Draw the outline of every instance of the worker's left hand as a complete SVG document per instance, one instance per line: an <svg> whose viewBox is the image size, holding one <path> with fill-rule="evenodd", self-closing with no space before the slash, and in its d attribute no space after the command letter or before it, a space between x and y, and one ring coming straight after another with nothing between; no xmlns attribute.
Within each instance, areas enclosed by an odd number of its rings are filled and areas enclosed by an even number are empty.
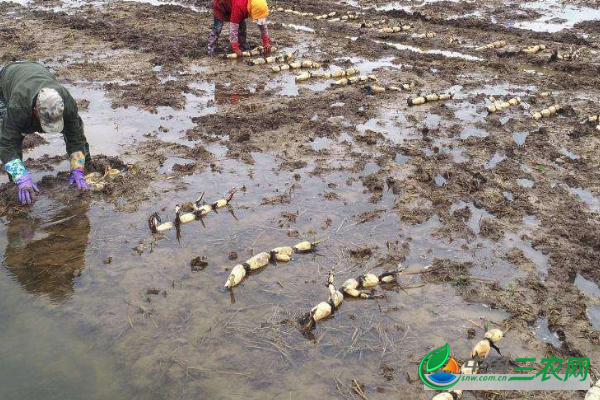
<svg viewBox="0 0 600 400"><path fill-rule="evenodd" d="M71 173L69 180L69 184L70 186L74 184L76 184L78 190L82 192L87 191L90 189L89 185L85 179L83 171L79 170L72 170Z"/></svg>
<svg viewBox="0 0 600 400"><path fill-rule="evenodd" d="M270 54L271 52L271 45L270 38L268 35L262 37L264 52L264 54Z"/></svg>

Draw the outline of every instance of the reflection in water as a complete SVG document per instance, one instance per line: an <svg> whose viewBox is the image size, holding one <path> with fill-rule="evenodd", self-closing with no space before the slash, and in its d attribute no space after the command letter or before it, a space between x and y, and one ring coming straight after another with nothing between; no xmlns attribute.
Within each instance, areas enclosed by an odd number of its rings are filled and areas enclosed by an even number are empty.
<svg viewBox="0 0 600 400"><path fill-rule="evenodd" d="M90 231L90 223L87 213L90 205L86 202L79 203L61 209L46 222L39 218L29 219L22 219L16 218L9 222L7 229L7 237L8 241L5 253L4 264L11 274L27 292L41 296L46 295L54 302L60 302L70 297L73 292L73 279L80 274L85 266L85 253Z"/></svg>
<svg viewBox="0 0 600 400"><path fill-rule="evenodd" d="M256 88L252 88L249 90L233 90L225 86L216 83L214 92L214 96L216 104L221 105L227 104L238 105L242 101L250 98L256 95L257 91L264 91L265 85L260 85Z"/></svg>
<svg viewBox="0 0 600 400"><path fill-rule="evenodd" d="M83 270L85 263L85 253L91 226L88 216L89 204L84 198L75 198L72 206L40 196L38 203L24 216L18 217L0 226L0 251L5 250L3 260L6 267L0 269L0 400L57 400L70 399L103 400L107 399L121 400L138 398L125 378L127 371L126 367L114 357L107 344L105 335L95 330L93 326L76 321L71 314L63 312L71 302L63 301L73 294L74 286L73 278ZM54 303L64 302L56 306L48 305L49 301Z"/></svg>

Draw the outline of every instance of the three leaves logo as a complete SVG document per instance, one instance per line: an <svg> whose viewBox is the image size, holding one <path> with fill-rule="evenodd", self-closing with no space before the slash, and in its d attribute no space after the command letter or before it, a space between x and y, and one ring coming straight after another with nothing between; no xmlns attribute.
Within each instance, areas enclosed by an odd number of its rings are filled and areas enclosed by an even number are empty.
<svg viewBox="0 0 600 400"><path fill-rule="evenodd" d="M445 345L432 351L423 357L419 365L419 376L423 383L432 389L441 390L445 390L450 388L458 382L458 375L459 369L457 361L449 356L450 350L449 345L446 343ZM445 367L439 372L434 372L442 368L443 365ZM432 374L427 377L426 374Z"/></svg>

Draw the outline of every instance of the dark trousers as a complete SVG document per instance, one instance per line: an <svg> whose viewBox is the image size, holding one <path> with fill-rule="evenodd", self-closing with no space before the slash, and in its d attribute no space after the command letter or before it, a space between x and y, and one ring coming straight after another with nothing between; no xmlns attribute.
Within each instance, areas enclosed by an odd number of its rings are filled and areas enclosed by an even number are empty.
<svg viewBox="0 0 600 400"><path fill-rule="evenodd" d="M216 44L219 37L222 31L225 22L215 17L212 28L209 35L208 44L208 51L210 55L214 55L216 48ZM238 41L242 50L247 50L247 27L245 19L239 24L239 28Z"/></svg>
<svg viewBox="0 0 600 400"><path fill-rule="evenodd" d="M0 91L0 136L1 136L3 120L5 118L7 110L7 105L2 95L1 88ZM2 70L3 68L0 64L0 75L1 77Z"/></svg>
<svg viewBox="0 0 600 400"><path fill-rule="evenodd" d="M7 105L4 99L0 93L0 134L1 136L2 123L7 111Z"/></svg>
<svg viewBox="0 0 600 400"><path fill-rule="evenodd" d="M0 138L1 136L2 129L3 123L3 121L6 115L7 109L7 105L4 98L3 97L1 91L0 93ZM10 174L7 173L8 178L12 183L12 178ZM0 76L3 68L0 64Z"/></svg>

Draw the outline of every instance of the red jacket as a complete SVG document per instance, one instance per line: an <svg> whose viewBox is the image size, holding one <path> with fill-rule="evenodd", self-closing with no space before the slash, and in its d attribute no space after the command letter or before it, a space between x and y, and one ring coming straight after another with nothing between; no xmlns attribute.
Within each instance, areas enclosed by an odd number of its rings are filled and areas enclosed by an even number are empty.
<svg viewBox="0 0 600 400"><path fill-rule="evenodd" d="M214 15L217 19L224 21L238 24L240 23L249 17L248 6L248 0L213 0L213 3L212 3Z"/></svg>

